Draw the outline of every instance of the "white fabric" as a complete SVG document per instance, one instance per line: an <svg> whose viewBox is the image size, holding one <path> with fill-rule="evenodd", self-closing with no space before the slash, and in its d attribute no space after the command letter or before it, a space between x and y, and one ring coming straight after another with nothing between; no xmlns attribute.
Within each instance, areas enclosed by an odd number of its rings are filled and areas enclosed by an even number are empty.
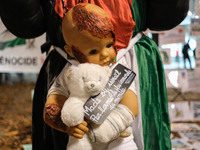
<svg viewBox="0 0 200 150"><path fill-rule="evenodd" d="M93 142L98 143L107 143L118 138L122 132L126 129L131 126L135 118L131 111L130 111L128 107L122 104L118 104L112 111L106 119L101 125L93 124L92 124L88 127L90 128L89 135Z"/></svg>
<svg viewBox="0 0 200 150"><path fill-rule="evenodd" d="M110 143L109 145L105 145L105 144L103 145L101 144L97 145L99 144L95 145L98 146L93 150L138 150L137 146L133 140L134 139L133 135L129 135L131 136L124 138L120 137L117 139L111 142Z"/></svg>
<svg viewBox="0 0 200 150"><path fill-rule="evenodd" d="M131 136L124 138L120 137L117 139L113 141L109 144L108 150L138 150L137 146L133 140L134 139L133 135L129 135Z"/></svg>
<svg viewBox="0 0 200 150"><path fill-rule="evenodd" d="M137 145L139 150L144 150L143 135L142 117L141 110L141 104L140 89L139 76L137 60L134 47L135 42L132 38L128 47L130 47L130 48L123 58L126 62L131 70L133 70L136 74L136 76L134 80L135 82L135 90L137 91L138 107L138 113L136 118L133 124L133 131L134 141L135 141Z"/></svg>
<svg viewBox="0 0 200 150"><path fill-rule="evenodd" d="M59 75L49 90L48 93L47 97L52 94L57 94L62 95L66 97L70 96L69 95L67 87L65 80L65 76L68 68L71 64L69 63L67 63L60 74Z"/></svg>

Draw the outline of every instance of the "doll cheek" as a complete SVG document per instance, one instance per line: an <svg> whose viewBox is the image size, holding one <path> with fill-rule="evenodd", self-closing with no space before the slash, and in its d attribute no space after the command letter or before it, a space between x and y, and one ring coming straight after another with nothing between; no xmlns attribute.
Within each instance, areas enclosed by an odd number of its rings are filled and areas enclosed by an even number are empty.
<svg viewBox="0 0 200 150"><path fill-rule="evenodd" d="M81 63L85 63L89 61L88 60L86 56L77 48L74 46L72 46L72 52L77 60Z"/></svg>

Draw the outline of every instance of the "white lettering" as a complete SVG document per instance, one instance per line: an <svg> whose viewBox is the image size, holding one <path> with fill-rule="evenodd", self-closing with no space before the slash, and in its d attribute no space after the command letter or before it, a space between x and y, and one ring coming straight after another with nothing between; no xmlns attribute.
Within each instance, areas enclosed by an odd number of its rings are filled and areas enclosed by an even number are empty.
<svg viewBox="0 0 200 150"><path fill-rule="evenodd" d="M95 122L98 123L99 118L100 120L101 114L99 113L97 113L96 117L95 115L91 115L90 118L90 120Z"/></svg>
<svg viewBox="0 0 200 150"><path fill-rule="evenodd" d="M121 74L121 72L117 71L119 70L114 69L114 75L113 76L108 82L109 87L111 87L113 84L118 78Z"/></svg>
<svg viewBox="0 0 200 150"><path fill-rule="evenodd" d="M119 82L121 84L125 83L124 82L130 74L131 72L131 70L128 70L124 69L125 73L126 72Z"/></svg>
<svg viewBox="0 0 200 150"><path fill-rule="evenodd" d="M89 116L92 111L93 113L93 111L98 105L101 101L100 99L95 99L91 98L91 101L89 101L93 103L88 107L89 106L84 106L84 113L88 115Z"/></svg>

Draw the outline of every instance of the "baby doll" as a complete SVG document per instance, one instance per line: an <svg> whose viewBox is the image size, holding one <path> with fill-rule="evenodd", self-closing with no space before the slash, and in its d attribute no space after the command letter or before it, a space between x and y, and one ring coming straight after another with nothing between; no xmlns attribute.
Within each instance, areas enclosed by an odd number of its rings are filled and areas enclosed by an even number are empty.
<svg viewBox="0 0 200 150"><path fill-rule="evenodd" d="M116 52L114 43L115 39L113 26L108 16L103 9L95 5L89 4L78 4L67 12L67 13L63 20L62 27L63 34L66 44L64 48L69 55L80 63L91 63L98 64L103 66L107 66L115 60L116 56ZM133 135L122 139L118 136L128 127L132 125L134 119L137 115L138 108L137 107L137 99L135 91L134 81L130 88L129 88L120 102L113 110L105 121L101 125L90 124L90 130L89 134L92 141L100 145L95 147L95 149L109 149L111 144L114 148L118 145L124 145L128 144L131 150L137 147L133 140ZM47 100L44 111L44 116L45 121L51 126L53 126L50 117L52 113L45 113L46 112L51 112L52 107L56 107L60 110L68 96L67 90L68 92L67 86L64 81L64 71L62 71L57 79L49 90ZM87 125L84 121L80 124L72 129L68 127L63 127L63 131L68 132L69 134L78 138L82 138L85 132L87 132ZM71 64L67 63L64 69L66 71ZM122 58L120 64L126 65ZM120 139L120 141L119 143L116 139ZM69 62L73 62L69 59L68 60ZM104 144L108 142L111 143ZM56 126L54 123L54 127Z"/></svg>

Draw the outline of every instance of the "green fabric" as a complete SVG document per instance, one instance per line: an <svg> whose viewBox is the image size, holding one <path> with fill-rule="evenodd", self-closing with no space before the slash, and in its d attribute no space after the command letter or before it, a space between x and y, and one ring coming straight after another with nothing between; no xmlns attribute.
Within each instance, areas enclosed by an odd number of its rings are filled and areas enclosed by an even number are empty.
<svg viewBox="0 0 200 150"><path fill-rule="evenodd" d="M159 51L157 46L151 38L144 36L135 44L135 50L138 66L140 87L141 105L141 109L143 130L144 150L171 150L170 129L170 123L168 111L168 103L166 85L164 71L162 62ZM138 33L146 30L146 20L147 0L132 0L133 5L132 6L133 19L136 24L133 35L134 37Z"/></svg>
<svg viewBox="0 0 200 150"><path fill-rule="evenodd" d="M0 42L0 50L7 49L5 48L13 47L18 45L22 45L26 44L26 40L25 39L17 38L11 41L4 42Z"/></svg>
<svg viewBox="0 0 200 150"><path fill-rule="evenodd" d="M137 59L139 75L140 89L141 102L142 114L143 134L144 142L144 150L171 150L170 129L170 122L168 112L168 105L166 85L164 71L162 62L158 48L154 41L144 35L135 45L135 51Z"/></svg>
<svg viewBox="0 0 200 150"><path fill-rule="evenodd" d="M134 31L133 36L134 36L141 31L145 31L146 29L146 9L147 11L146 4L147 6L146 2L147 4L146 0L132 0L132 4L133 4L131 8L132 9L133 19L135 21L136 25L134 29Z"/></svg>

